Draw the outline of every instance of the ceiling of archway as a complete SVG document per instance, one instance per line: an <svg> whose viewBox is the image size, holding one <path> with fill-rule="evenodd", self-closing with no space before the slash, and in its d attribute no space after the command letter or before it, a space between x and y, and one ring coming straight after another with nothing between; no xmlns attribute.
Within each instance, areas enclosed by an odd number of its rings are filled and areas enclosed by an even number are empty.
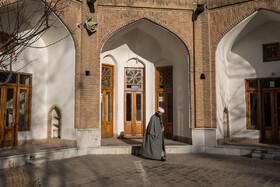
<svg viewBox="0 0 280 187"><path fill-rule="evenodd" d="M169 58L174 55L179 48L184 48L186 51L186 48L182 42L182 41L178 39L175 35L162 27L146 19L143 19L124 27L115 33L107 40L102 49L102 53L104 53L112 50L116 50L122 48L123 50L125 46L130 50L143 58L153 61L156 59L164 57ZM127 50L122 52L127 53Z"/></svg>
<svg viewBox="0 0 280 187"><path fill-rule="evenodd" d="M273 23L273 22L277 24L277 23L280 24L280 14L272 11L264 10L260 10L250 21L244 28L239 35L236 40L236 42L237 42L248 35L249 34L256 30L264 25L269 22Z"/></svg>

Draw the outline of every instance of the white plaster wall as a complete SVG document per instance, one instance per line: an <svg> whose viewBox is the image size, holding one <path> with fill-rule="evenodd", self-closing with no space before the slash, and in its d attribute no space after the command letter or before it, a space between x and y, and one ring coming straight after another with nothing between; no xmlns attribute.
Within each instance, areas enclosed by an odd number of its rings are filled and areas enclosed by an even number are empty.
<svg viewBox="0 0 280 187"><path fill-rule="evenodd" d="M216 65L217 113L217 139L223 138L223 111L224 107L227 107L229 111L230 135L232 137L260 138L260 132L257 130L246 130L246 112L245 89L244 79L251 78L270 77L272 72L279 76L280 74L280 62L273 62L263 63L262 48L262 44L275 42L279 42L280 38L279 34L280 30L280 23L275 20L275 16L271 16L271 13L264 11L260 11L249 17L229 32L221 41L217 49L216 56Z"/></svg>
<svg viewBox="0 0 280 187"><path fill-rule="evenodd" d="M47 138L47 82L48 70L47 66L48 60L47 49L39 49L34 52L35 49L27 48L22 55L18 56L18 60L13 67L13 71L28 73L32 74L32 95L31 118L31 131L18 131L18 140L41 139ZM41 38L34 46L41 46L46 45Z"/></svg>
<svg viewBox="0 0 280 187"><path fill-rule="evenodd" d="M114 117L114 133L119 134L123 133L124 123L124 67L134 67L136 66L145 68L145 123L147 125L151 116L155 111L155 67L160 66L165 66L169 65L173 66L173 126L174 136L188 137L191 138L191 131L189 128L189 117L188 74L188 62L189 58L187 49L179 39L169 32L146 20L142 20L125 28L111 36L104 45L101 55L101 63L114 65L115 69L115 80Z"/></svg>
<svg viewBox="0 0 280 187"><path fill-rule="evenodd" d="M42 38L45 41L46 45L51 44L57 41L60 41L53 46L48 47L48 65L47 94L47 108L48 110L55 104L61 108L62 112L62 139L76 140L76 131L74 128L74 105L75 99L74 95L75 87L74 83L75 73L75 49L74 42L69 32L65 26L58 20L57 20L54 25ZM65 38L62 40L60 39Z"/></svg>
<svg viewBox="0 0 280 187"><path fill-rule="evenodd" d="M74 42L67 28L58 20L56 16L52 14L50 23L54 25L32 46L37 48L28 48L19 56L17 61L13 66L13 71L29 73L32 74L32 92L31 131L18 131L18 140L41 139L47 138L47 118L49 109L55 104L59 106L62 110L62 138L65 139L76 140L76 132L74 128L74 90L75 52ZM32 9L38 6L38 2L33 2L33 0L28 8ZM63 38L65 38L57 43L46 48L40 48L43 46L47 46ZM34 17L34 21L38 18ZM27 31L22 31L23 33Z"/></svg>

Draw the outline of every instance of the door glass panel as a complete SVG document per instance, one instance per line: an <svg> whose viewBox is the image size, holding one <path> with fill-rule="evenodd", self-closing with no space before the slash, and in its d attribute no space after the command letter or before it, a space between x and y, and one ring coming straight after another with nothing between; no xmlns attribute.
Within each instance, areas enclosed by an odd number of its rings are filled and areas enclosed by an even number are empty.
<svg viewBox="0 0 280 187"><path fill-rule="evenodd" d="M170 93L168 95L168 122L172 123L173 121L173 95L174 94Z"/></svg>
<svg viewBox="0 0 280 187"><path fill-rule="evenodd" d="M26 120L27 104L27 90L20 90L20 94L19 99L20 97L19 106L19 127L25 127L26 125Z"/></svg>
<svg viewBox="0 0 280 187"><path fill-rule="evenodd" d="M106 116L106 120L107 122L110 121L110 98L111 100L110 95L111 95L110 92L107 92L106 95L106 114L105 112Z"/></svg>
<svg viewBox="0 0 280 187"><path fill-rule="evenodd" d="M271 107L270 96L270 92L266 93L264 93L264 125L267 126L272 126L271 121Z"/></svg>
<svg viewBox="0 0 280 187"><path fill-rule="evenodd" d="M160 107L164 109L164 94L163 93L159 93L159 98L158 99L159 103L159 107ZM164 121L164 115L161 115L161 120Z"/></svg>
<svg viewBox="0 0 280 187"><path fill-rule="evenodd" d="M7 79L9 75L9 72L0 72L0 82L5 82ZM16 74L12 74L12 76L9 81L8 83L17 83L17 75Z"/></svg>
<svg viewBox="0 0 280 187"><path fill-rule="evenodd" d="M258 124L258 116L257 105L258 107L257 98L257 93L250 93L250 111L251 117L250 115L251 121L251 125L253 126L257 126Z"/></svg>
<svg viewBox="0 0 280 187"><path fill-rule="evenodd" d="M105 87L110 87L111 85L110 86L111 78L111 69L108 67L102 67L102 76L101 85Z"/></svg>
<svg viewBox="0 0 280 187"><path fill-rule="evenodd" d="M132 113L131 108L132 110L131 105L131 93L127 93L126 96L126 121L131 121L131 111Z"/></svg>
<svg viewBox="0 0 280 187"><path fill-rule="evenodd" d="M280 78L275 78L273 79L265 79L261 80L261 87L264 88L280 88Z"/></svg>
<svg viewBox="0 0 280 187"><path fill-rule="evenodd" d="M127 69L126 72L126 88L132 88L132 86L138 86L140 89L143 81L143 79L142 81L143 77L143 72L142 74L143 70L141 69Z"/></svg>
<svg viewBox="0 0 280 187"><path fill-rule="evenodd" d="M13 115L14 99L14 89L8 88L7 91L6 109L6 126L10 127L13 126Z"/></svg>
<svg viewBox="0 0 280 187"><path fill-rule="evenodd" d="M279 128L280 126L280 94L278 91L277 96L277 107L276 105L277 109L277 123Z"/></svg>
<svg viewBox="0 0 280 187"><path fill-rule="evenodd" d="M20 75L20 84L27 85L31 84L30 83L30 76L26 75Z"/></svg>
<svg viewBox="0 0 280 187"><path fill-rule="evenodd" d="M159 99L158 97L159 103L159 107L164 108L164 94L163 93L159 93Z"/></svg>
<svg viewBox="0 0 280 187"><path fill-rule="evenodd" d="M256 80L249 80L248 83L248 87L251 88L257 89L258 87L258 81Z"/></svg>
<svg viewBox="0 0 280 187"><path fill-rule="evenodd" d="M141 110L142 112L141 105L141 94L136 94L136 121L141 121L141 115L142 117L141 113L142 114Z"/></svg>
<svg viewBox="0 0 280 187"><path fill-rule="evenodd" d="M162 68L164 69L159 69L159 88L172 88L172 68Z"/></svg>
<svg viewBox="0 0 280 187"><path fill-rule="evenodd" d="M103 92L101 92L101 120L103 123Z"/></svg>

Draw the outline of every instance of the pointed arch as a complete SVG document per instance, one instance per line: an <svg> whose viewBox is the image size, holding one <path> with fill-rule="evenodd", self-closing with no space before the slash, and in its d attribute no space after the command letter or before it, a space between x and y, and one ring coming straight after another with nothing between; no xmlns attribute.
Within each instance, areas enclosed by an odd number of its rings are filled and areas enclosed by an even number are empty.
<svg viewBox="0 0 280 187"><path fill-rule="evenodd" d="M178 39L185 45L186 49L188 52L188 53L192 52L188 49L191 49L191 45L190 47L188 43L187 45L187 39L182 36L179 32L172 27L167 24L153 18L154 17L147 16L143 16L141 17L136 17L125 22L121 23L113 29L110 30L112 31L108 33L104 35L104 36L101 40L98 53L100 54L103 47L106 42L110 38L115 34L124 29L128 26L137 23L138 21L145 20L149 21L155 24L173 35Z"/></svg>
<svg viewBox="0 0 280 187"><path fill-rule="evenodd" d="M54 138L53 131L54 126L58 129L57 134L59 139L61 139L62 135L62 111L60 107L57 105L55 104L49 109L48 114L48 139Z"/></svg>

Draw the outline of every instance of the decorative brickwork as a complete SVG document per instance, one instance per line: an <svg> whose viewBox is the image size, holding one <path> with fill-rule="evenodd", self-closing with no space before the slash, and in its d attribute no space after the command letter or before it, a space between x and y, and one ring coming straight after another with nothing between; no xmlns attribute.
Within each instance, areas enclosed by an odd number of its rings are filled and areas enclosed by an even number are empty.
<svg viewBox="0 0 280 187"><path fill-rule="evenodd" d="M191 11L157 10L135 9L127 7L127 8L98 7L99 9L98 19L99 27L98 37L99 39L99 49L98 53L100 53L102 47L109 37L110 37L119 30L139 20L143 19L147 19L172 33L180 39L187 47L190 53L192 52L192 32ZM113 17L115 19L110 19Z"/></svg>

